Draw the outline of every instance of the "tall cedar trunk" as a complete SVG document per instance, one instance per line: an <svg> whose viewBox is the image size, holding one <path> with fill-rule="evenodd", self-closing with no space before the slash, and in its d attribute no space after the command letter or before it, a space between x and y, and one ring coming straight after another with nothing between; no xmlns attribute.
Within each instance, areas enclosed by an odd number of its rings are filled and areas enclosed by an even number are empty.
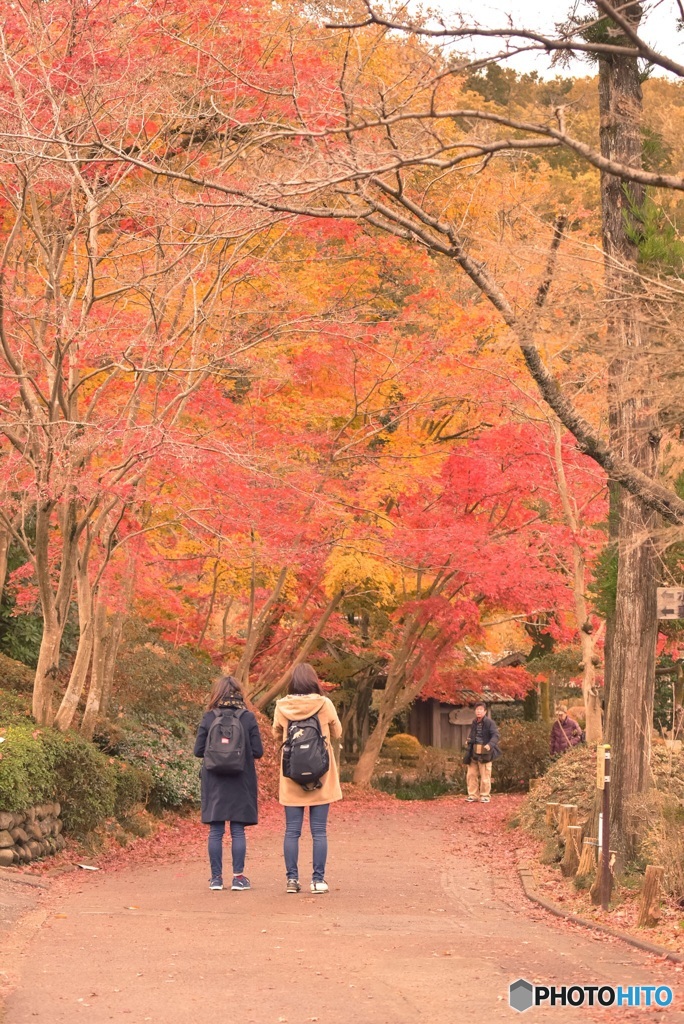
<svg viewBox="0 0 684 1024"><path fill-rule="evenodd" d="M610 661L611 669L610 700L607 712L607 738L613 747L611 792L613 839L622 858L630 854L634 845L626 822L629 800L648 786L654 687L654 665L657 634L656 603L656 562L651 538L656 525L654 513L647 512L638 499L623 489L619 496L617 595ZM628 236L632 210L643 207L644 189L602 173L601 182L603 239L607 297L611 311L607 330L612 348L609 369L611 444L616 452L650 477L655 477L658 458L658 427L639 373L639 361L645 344L644 305L638 274L637 249ZM599 88L601 153L625 165L642 166L642 95L636 58L613 55L600 60ZM620 11L637 28L641 19L642 9L636 3Z"/></svg>

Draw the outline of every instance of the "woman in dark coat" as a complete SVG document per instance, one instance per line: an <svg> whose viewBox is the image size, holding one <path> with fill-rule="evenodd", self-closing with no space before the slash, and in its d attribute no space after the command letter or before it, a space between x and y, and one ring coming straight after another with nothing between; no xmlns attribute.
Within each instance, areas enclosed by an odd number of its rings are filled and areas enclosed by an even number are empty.
<svg viewBox="0 0 684 1024"><path fill-rule="evenodd" d="M235 775L223 775L207 769L203 764L201 771L201 821L209 825L208 851L211 869L210 890L222 890L222 847L226 821L230 822L233 873L232 890L246 890L251 888L249 880L244 874L246 850L245 826L258 824L258 800L255 761L263 756L263 747L258 725L254 714L246 708L241 688L233 677L225 676L214 683L206 712L199 726L194 749L195 756L204 757L210 727L217 718L216 712L224 712L224 719L232 713L238 714L246 741L244 770Z"/></svg>

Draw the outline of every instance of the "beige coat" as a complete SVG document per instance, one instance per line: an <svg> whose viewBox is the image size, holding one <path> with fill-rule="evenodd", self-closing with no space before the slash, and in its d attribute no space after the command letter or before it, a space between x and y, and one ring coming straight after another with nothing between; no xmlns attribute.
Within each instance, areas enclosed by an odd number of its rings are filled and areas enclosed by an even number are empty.
<svg viewBox="0 0 684 1024"><path fill-rule="evenodd" d="M298 783L284 777L282 771L282 753L280 769L279 800L283 806L306 806L327 804L342 799L337 762L330 743L331 739L339 739L342 734L342 727L335 708L331 700L327 697L316 694L289 695L280 699L276 702L273 726L273 733L277 743L282 744L289 721L299 721L317 714L320 722L323 735L327 741L330 749L330 769L321 779L322 787L311 791L305 791Z"/></svg>

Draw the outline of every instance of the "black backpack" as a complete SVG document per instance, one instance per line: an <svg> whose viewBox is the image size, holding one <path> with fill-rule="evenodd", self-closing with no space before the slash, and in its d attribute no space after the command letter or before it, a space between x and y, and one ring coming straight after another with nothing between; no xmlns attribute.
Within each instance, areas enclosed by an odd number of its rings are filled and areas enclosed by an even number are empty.
<svg viewBox="0 0 684 1024"><path fill-rule="evenodd" d="M246 768L246 744L247 740L241 718L246 709L214 709L214 719L209 728L204 756L204 767L215 774L228 776L240 774Z"/></svg>
<svg viewBox="0 0 684 1024"><path fill-rule="evenodd" d="M321 787L321 779L330 769L330 757L327 743L322 731L318 714L302 720L289 722L286 739L283 745L283 775L302 786L307 792Z"/></svg>

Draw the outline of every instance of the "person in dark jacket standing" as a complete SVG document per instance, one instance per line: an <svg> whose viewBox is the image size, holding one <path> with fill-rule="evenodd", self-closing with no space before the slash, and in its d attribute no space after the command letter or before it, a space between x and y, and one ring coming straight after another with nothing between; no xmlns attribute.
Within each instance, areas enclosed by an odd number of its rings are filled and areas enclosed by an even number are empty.
<svg viewBox="0 0 684 1024"><path fill-rule="evenodd" d="M500 756L498 728L492 719L487 716L486 704L480 702L475 705L475 718L471 726L464 762L467 766L467 787L468 791L467 802L475 802L490 803L492 761Z"/></svg>
<svg viewBox="0 0 684 1024"><path fill-rule="evenodd" d="M210 890L223 890L222 867L222 847L226 821L230 823L233 875L231 890L247 890L251 888L250 881L244 874L246 847L245 827L258 823L258 799L255 760L263 756L262 740L255 715L246 708L241 688L232 676L224 676L214 683L207 708L199 727L194 749L195 757L204 757L210 727L219 715L238 714L246 741L244 770L234 775L222 775L201 766L201 821L209 826L208 851L211 870Z"/></svg>

